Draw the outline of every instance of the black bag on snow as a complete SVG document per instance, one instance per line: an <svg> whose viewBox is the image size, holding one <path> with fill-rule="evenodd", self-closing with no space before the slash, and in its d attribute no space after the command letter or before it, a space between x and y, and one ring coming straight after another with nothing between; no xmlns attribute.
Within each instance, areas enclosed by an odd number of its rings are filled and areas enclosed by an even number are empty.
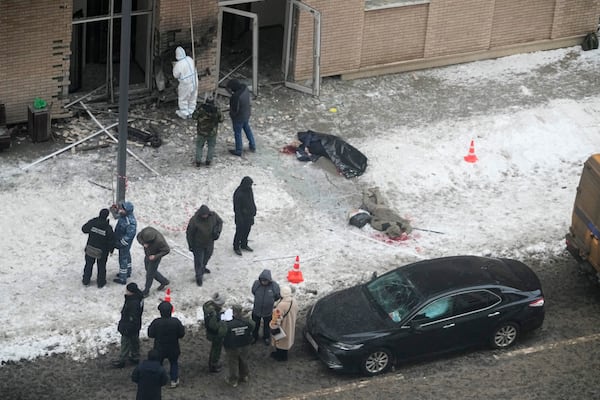
<svg viewBox="0 0 600 400"><path fill-rule="evenodd" d="M598 49L599 45L598 37L597 37L596 33L592 32L592 33L587 34L584 38L581 46L584 51L586 51L594 49Z"/></svg>

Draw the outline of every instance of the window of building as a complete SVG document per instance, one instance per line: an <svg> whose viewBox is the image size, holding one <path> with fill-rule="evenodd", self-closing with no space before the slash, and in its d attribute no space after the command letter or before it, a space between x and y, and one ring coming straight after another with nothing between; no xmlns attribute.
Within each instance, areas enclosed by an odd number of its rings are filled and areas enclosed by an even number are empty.
<svg viewBox="0 0 600 400"><path fill-rule="evenodd" d="M430 0L365 0L365 11L375 10L398 7L415 5L426 4L430 3Z"/></svg>

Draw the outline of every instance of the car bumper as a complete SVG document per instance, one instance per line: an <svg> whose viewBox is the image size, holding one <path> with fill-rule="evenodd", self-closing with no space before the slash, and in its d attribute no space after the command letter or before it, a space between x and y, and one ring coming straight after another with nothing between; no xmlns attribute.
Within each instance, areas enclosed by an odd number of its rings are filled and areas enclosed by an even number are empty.
<svg viewBox="0 0 600 400"><path fill-rule="evenodd" d="M311 346L321 361L324 362L327 367L334 370L342 370L346 369L346 368L339 358L323 343L318 343L312 335L308 331L304 331L304 336L307 341Z"/></svg>

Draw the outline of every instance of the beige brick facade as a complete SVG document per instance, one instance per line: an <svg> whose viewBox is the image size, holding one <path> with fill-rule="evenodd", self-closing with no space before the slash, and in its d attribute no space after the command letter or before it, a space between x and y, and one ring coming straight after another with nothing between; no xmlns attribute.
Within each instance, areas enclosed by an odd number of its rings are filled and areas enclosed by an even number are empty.
<svg viewBox="0 0 600 400"><path fill-rule="evenodd" d="M420 4L404 5L378 9L366 10L364 0L329 1L323 0L304 1L321 12L322 29L321 42L321 76L338 75L349 78L396 72L495 57L521 52L563 47L577 44L585 34L596 30L600 13L600 0L432 0ZM312 25L305 21L299 25L296 68L293 75L298 80L310 77L311 43L303 40L311 36L306 31L312 31Z"/></svg>
<svg viewBox="0 0 600 400"><path fill-rule="evenodd" d="M600 13L600 0L433 0L379 9L365 9L365 0L304 0L305 4L321 12L321 76L341 75L345 78L382 74L495 57L520 52L563 47L577 44L586 33L596 30ZM27 107L38 96L53 104L53 116L60 115L60 109L68 94L71 34L72 30L72 0L1 0L0 8L0 102L5 104L8 123L23 122L27 117ZM153 28L153 56L162 56L165 61L174 59L173 46L182 45L191 53L190 6L189 0L155 0ZM212 74L200 80L200 93L215 90L218 78L216 69L218 0L199 0L192 3L196 64L201 75L209 68ZM313 19L310 13L301 12L298 19L293 59L293 77L298 80L310 78L313 60Z"/></svg>
<svg viewBox="0 0 600 400"><path fill-rule="evenodd" d="M71 31L71 0L51 1L30 1L2 0L0 4L0 41L2 49L0 55L0 102L5 104L8 123L27 120L27 106L32 105L36 97L42 98L55 109L61 109L62 99L68 90L68 84Z"/></svg>

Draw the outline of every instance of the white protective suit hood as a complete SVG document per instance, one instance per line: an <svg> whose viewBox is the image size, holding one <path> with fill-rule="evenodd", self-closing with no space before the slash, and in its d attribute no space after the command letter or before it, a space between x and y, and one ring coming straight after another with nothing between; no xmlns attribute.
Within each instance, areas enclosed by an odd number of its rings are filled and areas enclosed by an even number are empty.
<svg viewBox="0 0 600 400"><path fill-rule="evenodd" d="M183 60L186 56L185 50L182 47L178 46L175 52L177 62L178 61Z"/></svg>

